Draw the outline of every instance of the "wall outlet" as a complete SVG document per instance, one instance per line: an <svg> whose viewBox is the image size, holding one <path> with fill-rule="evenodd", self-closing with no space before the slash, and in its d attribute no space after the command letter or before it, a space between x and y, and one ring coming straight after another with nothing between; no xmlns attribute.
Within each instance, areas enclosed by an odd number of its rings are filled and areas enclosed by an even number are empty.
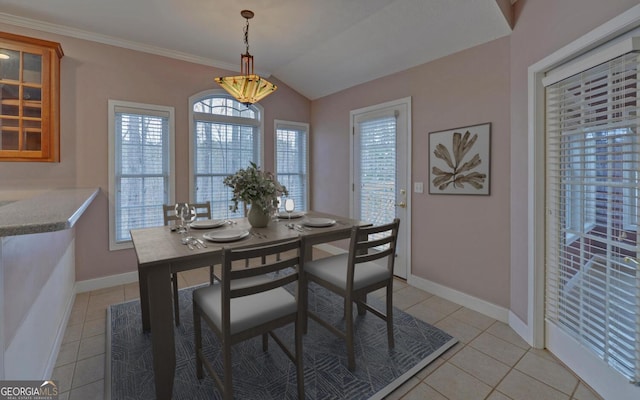
<svg viewBox="0 0 640 400"><path fill-rule="evenodd" d="M417 193L423 193L424 191L424 187L423 182L415 182L414 185L414 192Z"/></svg>

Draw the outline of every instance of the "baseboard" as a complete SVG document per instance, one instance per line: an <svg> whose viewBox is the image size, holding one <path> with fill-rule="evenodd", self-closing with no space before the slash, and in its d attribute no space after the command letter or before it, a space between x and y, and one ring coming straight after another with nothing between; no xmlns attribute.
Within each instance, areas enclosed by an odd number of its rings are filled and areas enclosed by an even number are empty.
<svg viewBox="0 0 640 400"><path fill-rule="evenodd" d="M410 285L465 307L481 313L492 318L505 323L509 323L509 310L505 308L456 290L434 282L413 275L409 275L407 282Z"/></svg>
<svg viewBox="0 0 640 400"><path fill-rule="evenodd" d="M44 375L41 379L46 380L51 379L57 360L62 343L66 330L68 323L75 301L75 293L72 293L69 301L65 309L62 321L58 327L52 351L47 362Z"/></svg>
<svg viewBox="0 0 640 400"><path fill-rule="evenodd" d="M533 341L532 332L528 325L523 321L514 313L511 311L509 311L508 322L509 326L522 338L531 346L533 347Z"/></svg>
<svg viewBox="0 0 640 400"><path fill-rule="evenodd" d="M75 287L75 293L80 293L87 292L130 283L137 282L138 280L138 271L125 273L98 278L76 282Z"/></svg>

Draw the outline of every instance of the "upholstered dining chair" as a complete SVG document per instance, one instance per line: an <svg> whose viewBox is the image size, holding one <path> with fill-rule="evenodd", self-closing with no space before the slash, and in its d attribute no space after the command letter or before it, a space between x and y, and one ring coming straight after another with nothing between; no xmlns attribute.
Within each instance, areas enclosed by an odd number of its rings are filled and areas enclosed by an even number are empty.
<svg viewBox="0 0 640 400"><path fill-rule="evenodd" d="M231 346L237 343L261 335L263 351L268 351L268 334L280 346L286 355L296 365L298 398L304 400L304 382L302 344L302 326L304 315L302 299L298 295L301 290L299 280L303 269L304 255L304 238L259 247L236 249L224 248L223 253L222 277L219 283L195 290L193 294L193 303L196 361L196 372L199 379L203 379L203 365L212 377L226 400L233 399ZM204 354L202 344L202 319L220 339L223 369L223 377L216 373ZM295 323L295 354L292 353L273 331L277 328ZM265 257L287 252L279 261L263 262L259 265L248 268L232 269L232 263L237 260L264 260ZM296 282L295 296L286 290L283 286Z"/></svg>
<svg viewBox="0 0 640 400"><path fill-rule="evenodd" d="M393 292L393 273L399 224L400 220L396 218L392 223L377 226L361 227L353 227L351 234L349 252L312 261L305 263L303 282L308 291L308 282L314 282L328 289L344 298L344 312L346 332L338 329L329 322L322 319L305 306L305 311L309 317L319 323L331 332L346 341L348 364L349 371L355 370L353 303L356 303L364 312L368 311L386 321L388 346L394 348L392 296ZM386 314L366 303L367 293L386 287ZM305 294L305 302L309 301ZM304 331L306 331L306 318ZM380 264L386 259L386 263Z"/></svg>
<svg viewBox="0 0 640 400"><path fill-rule="evenodd" d="M177 273L172 273L171 278L173 295L174 313L175 326L179 326L180 322L179 314L178 277ZM192 206L196 208L196 219L201 218L211 219L211 207L209 201L202 203L188 203ZM163 215L164 225L167 226L172 221L179 221L180 219L175 212L175 204L163 204ZM210 266L210 281L212 284L215 278L213 266Z"/></svg>

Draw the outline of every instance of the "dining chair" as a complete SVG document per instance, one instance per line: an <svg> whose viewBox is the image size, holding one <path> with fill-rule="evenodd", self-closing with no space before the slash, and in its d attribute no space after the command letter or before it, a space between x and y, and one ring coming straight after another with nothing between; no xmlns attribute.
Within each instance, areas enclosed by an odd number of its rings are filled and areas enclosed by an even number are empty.
<svg viewBox="0 0 640 400"><path fill-rule="evenodd" d="M331 332L346 341L348 364L349 370L355 371L353 303L356 303L363 313L369 311L376 316L386 321L388 348L394 348L392 296L393 292L393 273L399 224L400 220L396 218L392 223L376 226L361 227L357 226L352 229L350 241L349 252L312 261L307 261L305 265L303 280L304 287L308 290L310 281L328 289L344 298L345 331L337 328L311 311L305 306L307 316L319 323ZM367 293L386 287L386 314L366 303ZM305 290L305 305L308 301ZM380 264L386 258L386 265ZM306 332L306 317L304 331Z"/></svg>
<svg viewBox="0 0 640 400"><path fill-rule="evenodd" d="M264 246L240 249L223 248L222 267L222 278L219 283L195 290L193 294L193 316L195 336L196 370L198 379L203 379L203 365L214 380L225 400L233 399L231 346L235 344L262 335L262 351L268 351L268 334L281 347L285 354L296 365L298 398L304 400L304 379L302 345L302 326L304 315L303 302L300 296L300 277L303 271L304 253L304 238ZM214 371L212 364L205 357L202 344L202 319L220 339L223 370L223 377ZM278 336L274 333L274 329L291 324L295 324L295 355L291 352ZM264 262L250 268L232 269L232 263L237 260L261 260L265 257L287 252L280 261ZM295 282L295 295L290 293L284 286Z"/></svg>
<svg viewBox="0 0 640 400"><path fill-rule="evenodd" d="M173 295L174 315L175 326L180 326L179 309L178 280L178 273L172 273L171 278ZM208 201L203 203L188 203L192 206L196 208L196 218L202 218L211 219L211 209L210 202ZM172 221L179 221L180 219L175 212L175 205L171 204L163 204L163 215L164 225L167 226ZM210 266L210 282L213 283L215 278L214 270L213 266Z"/></svg>

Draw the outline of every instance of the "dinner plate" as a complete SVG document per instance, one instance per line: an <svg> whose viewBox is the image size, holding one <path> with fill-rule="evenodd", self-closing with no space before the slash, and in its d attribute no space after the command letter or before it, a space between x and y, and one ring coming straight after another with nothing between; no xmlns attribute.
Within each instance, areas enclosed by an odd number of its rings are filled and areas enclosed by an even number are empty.
<svg viewBox="0 0 640 400"><path fill-rule="evenodd" d="M302 217L305 215L304 212L298 211L295 211L291 212L290 218L293 219ZM282 211L278 213L278 217L282 219L287 219L289 218L289 214L286 212Z"/></svg>
<svg viewBox="0 0 640 400"><path fill-rule="evenodd" d="M214 242L231 242L239 240L244 238L249 235L249 230L238 230L230 229L228 230L217 231L204 233L203 236L206 240Z"/></svg>
<svg viewBox="0 0 640 400"><path fill-rule="evenodd" d="M328 218L308 218L303 221L302 222L303 225L311 227L326 227L334 225L336 222L335 220Z"/></svg>
<svg viewBox="0 0 640 400"><path fill-rule="evenodd" d="M191 223L190 226L195 229L207 229L216 228L222 226L226 224L226 220L224 220L205 219L207 220L197 220Z"/></svg>

